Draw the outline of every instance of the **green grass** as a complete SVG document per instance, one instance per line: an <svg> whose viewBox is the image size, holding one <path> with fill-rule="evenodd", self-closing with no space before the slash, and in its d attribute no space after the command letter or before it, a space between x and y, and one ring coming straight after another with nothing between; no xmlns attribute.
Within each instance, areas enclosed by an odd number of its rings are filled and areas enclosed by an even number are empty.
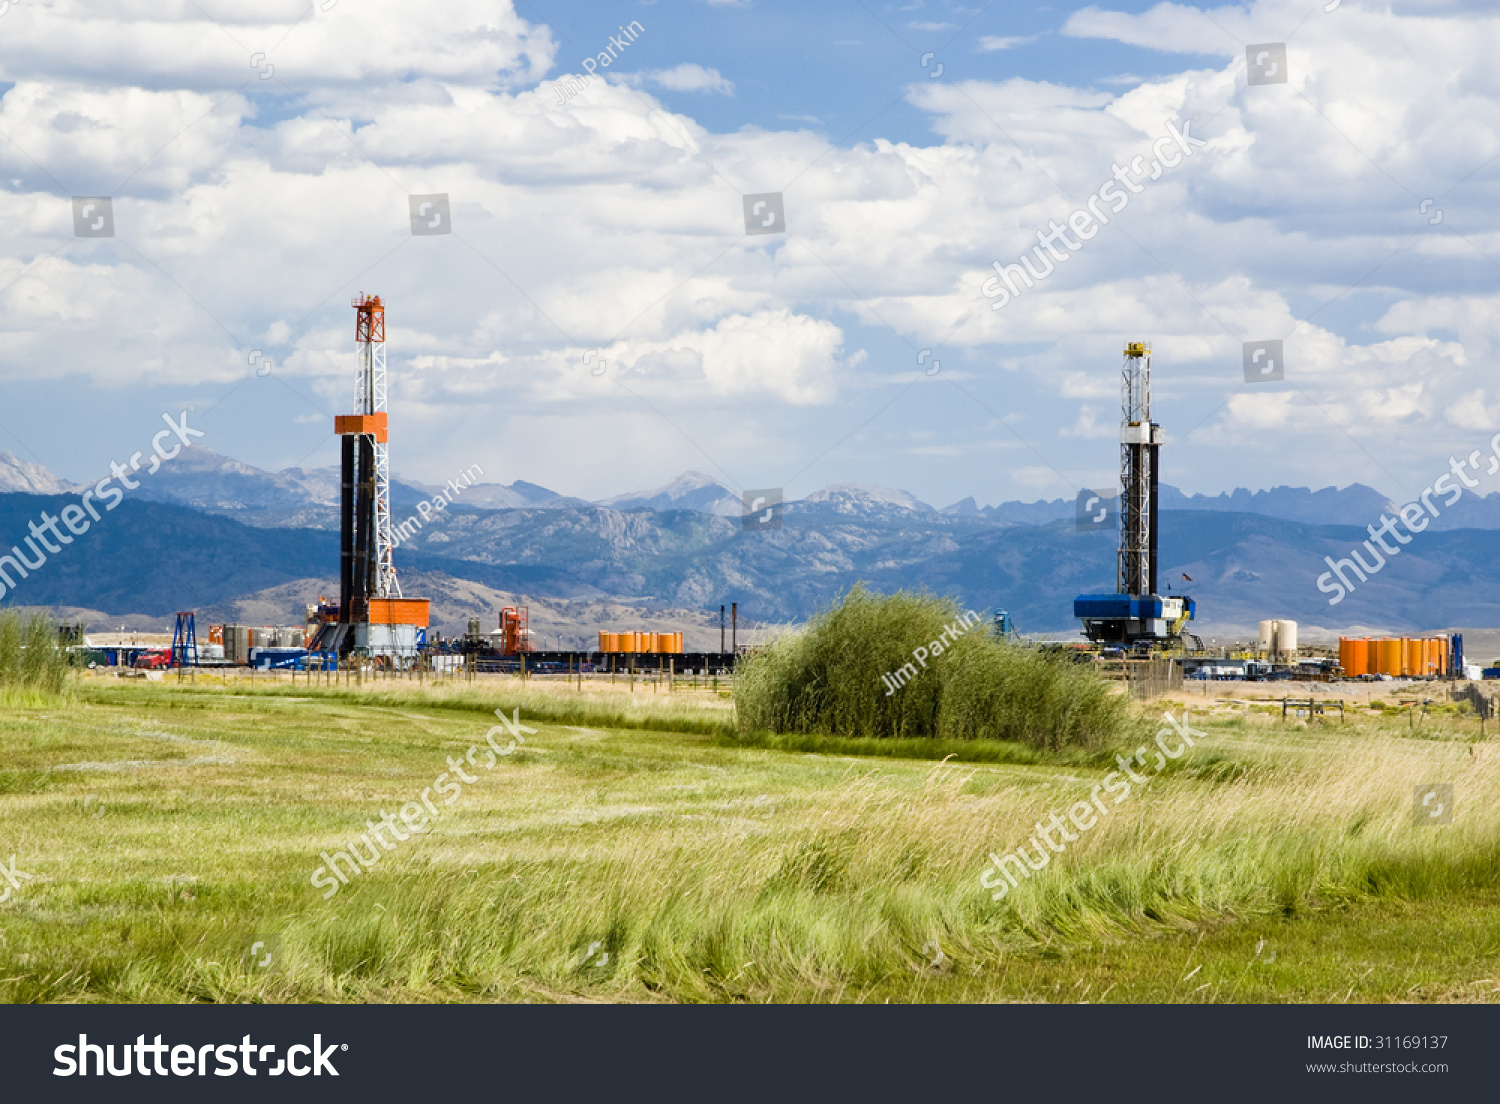
<svg viewBox="0 0 1500 1104"><path fill-rule="evenodd" d="M1413 734L1404 720L1302 725L1202 711L1199 747L997 904L978 883L992 852L1024 843L1035 820L1085 797L1112 767L1099 752L1048 753L1024 743L953 741L989 761L933 762L943 743L736 736L724 700L713 694L575 692L542 681L345 688L120 682L89 677L64 706L0 706L0 856L31 876L0 908L0 999L8 1001L362 1001L1495 1000L1500 944L1500 815L1491 804L1499 761L1452 717ZM494 708L516 709L537 732L476 777L430 831L401 844L327 900L309 877L371 819L415 799L496 724ZM1451 780L1458 796L1453 824L1412 828L1412 785ZM279 938L279 970L257 974L243 960L252 940Z"/></svg>

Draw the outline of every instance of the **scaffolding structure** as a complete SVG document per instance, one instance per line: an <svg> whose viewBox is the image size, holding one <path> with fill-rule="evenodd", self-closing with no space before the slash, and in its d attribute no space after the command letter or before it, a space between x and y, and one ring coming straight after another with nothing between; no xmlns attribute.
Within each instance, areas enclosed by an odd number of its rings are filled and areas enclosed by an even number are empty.
<svg viewBox="0 0 1500 1104"><path fill-rule="evenodd" d="M176 616L169 666L180 669L190 666L197 667L199 659L195 628L195 613L191 611L177 611Z"/></svg>
<svg viewBox="0 0 1500 1104"><path fill-rule="evenodd" d="M1117 593L1132 595L1153 595L1157 593L1157 498L1159 449L1163 438L1161 428L1150 420L1150 344L1137 342L1126 344L1121 372L1122 419L1121 424L1121 464L1120 541L1117 565Z"/></svg>

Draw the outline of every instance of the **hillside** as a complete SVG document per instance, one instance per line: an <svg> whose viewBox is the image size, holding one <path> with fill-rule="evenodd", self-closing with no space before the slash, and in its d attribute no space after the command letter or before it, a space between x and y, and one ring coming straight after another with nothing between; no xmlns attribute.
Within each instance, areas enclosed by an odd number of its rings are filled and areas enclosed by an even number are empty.
<svg viewBox="0 0 1500 1104"><path fill-rule="evenodd" d="M1072 632L1072 596L1084 591L1114 588L1115 534L1075 532L1071 521L1017 527L867 498L846 489L784 507L782 529L747 533L737 520L692 510L614 510L595 506L485 510L457 504L441 512L396 551L397 567L417 587L426 574L437 598L445 580L460 580L503 595L576 603L648 601L666 610L715 612L721 603L738 602L745 619L771 623L802 620L862 579L878 589L919 588L953 595L977 610L1006 607L1024 632ZM1366 534L1363 529L1216 511L1163 511L1161 586L1191 593L1200 605L1199 631L1236 630L1266 617L1291 617L1307 626L1421 630L1453 625L1500 626L1500 592L1491 567L1500 555L1500 531L1471 529L1427 533L1335 608L1315 586L1326 556L1342 557ZM331 589L337 558L337 534L321 529L259 528L201 510L131 498L4 596L9 604L81 607L118 616L216 608L286 584L300 583L296 598L288 591L290 617L310 585ZM17 542L44 508L55 515L69 496L0 493L0 533ZM445 604L443 618L461 619L464 600ZM583 632L570 615L557 623ZM476 616L489 604L474 598Z"/></svg>

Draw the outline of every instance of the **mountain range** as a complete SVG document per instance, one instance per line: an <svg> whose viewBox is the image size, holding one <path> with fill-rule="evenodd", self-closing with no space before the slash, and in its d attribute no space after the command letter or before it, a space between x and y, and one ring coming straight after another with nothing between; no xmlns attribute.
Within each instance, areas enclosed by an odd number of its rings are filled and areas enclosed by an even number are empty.
<svg viewBox="0 0 1500 1104"><path fill-rule="evenodd" d="M340 477L337 467L266 472L199 446L186 450L142 484L135 497L187 506L232 517L254 527L336 528ZM461 504L484 509L576 509L594 506L622 512L686 510L737 519L742 513L741 495L705 473L690 471L657 488L630 492L591 502L524 481L505 484L477 481L461 489ZM1184 493L1167 483L1160 486L1159 509L1253 514L1315 524L1367 525L1400 506L1369 486L1356 483L1340 488L1311 489L1283 486L1253 492L1242 488L1214 496ZM1041 525L1074 517L1075 500L1008 501L980 508L972 497L939 509L906 492L867 484L833 484L796 501L823 505L845 514L869 516L903 512L960 519L977 519L1007 525ZM87 484L70 484L43 467L0 450L0 492L51 494L82 490ZM1435 530L1500 528L1500 491L1483 497L1468 494L1430 523ZM413 512L418 504L444 488L398 477L392 477L392 509L398 517Z"/></svg>
<svg viewBox="0 0 1500 1104"><path fill-rule="evenodd" d="M836 484L781 506L778 529L743 529L739 495L707 475L690 472L659 488L588 502L526 482L455 484L459 492L396 548L401 577L445 598L446 631L463 631L464 603L478 593L537 603L565 617L590 618L592 608L651 609L710 630L720 604L738 603L743 617L760 622L801 621L861 580L882 591L913 587L951 595L976 610L1006 608L1024 631L1073 632L1072 597L1083 591L1114 589L1115 533L1075 531L1072 499L979 507L971 498L939 510L902 491L859 484ZM1356 484L1340 489L1278 488L1203 496L1161 488L1161 587L1191 593L1198 603L1200 632L1240 632L1267 617L1290 617L1311 628L1415 631L1462 624L1500 626L1500 593L1492 574L1500 546L1500 495L1463 498L1365 584L1333 608L1315 584L1328 556L1342 558L1393 505L1372 488ZM9 590L5 603L96 611L99 618L163 617L178 609L229 610L235 603L287 601L286 621L296 620L308 593L335 589L338 474L333 468L265 472L195 446L142 482L104 522ZM76 489L42 467L0 452L0 547L20 542L43 509L55 515ZM398 524L441 488L398 478L391 489ZM587 622L553 625L569 639L587 640Z"/></svg>

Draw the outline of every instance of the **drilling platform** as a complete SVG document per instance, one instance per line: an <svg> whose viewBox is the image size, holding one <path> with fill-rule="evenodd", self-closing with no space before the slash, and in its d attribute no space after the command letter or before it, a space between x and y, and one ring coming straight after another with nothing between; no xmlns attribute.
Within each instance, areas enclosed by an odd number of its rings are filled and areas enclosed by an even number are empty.
<svg viewBox="0 0 1500 1104"><path fill-rule="evenodd" d="M429 614L429 599L403 597L392 558L385 335L385 305L379 296L361 295L355 298L357 355L354 414L335 416L335 430L341 440L341 495L340 588L338 604L320 602L316 613L320 626L308 649L335 652L341 657L352 655L378 657L397 665L414 659L425 645Z"/></svg>
<svg viewBox="0 0 1500 1104"><path fill-rule="evenodd" d="M1117 563L1117 593L1081 594L1074 599L1074 614L1082 621L1085 634L1093 642L1131 646L1144 651L1179 645L1185 624L1194 617L1196 607L1192 597L1159 595L1157 577L1159 452L1164 439L1161 427L1151 420L1150 346L1142 341L1126 344L1122 368L1120 540Z"/></svg>

